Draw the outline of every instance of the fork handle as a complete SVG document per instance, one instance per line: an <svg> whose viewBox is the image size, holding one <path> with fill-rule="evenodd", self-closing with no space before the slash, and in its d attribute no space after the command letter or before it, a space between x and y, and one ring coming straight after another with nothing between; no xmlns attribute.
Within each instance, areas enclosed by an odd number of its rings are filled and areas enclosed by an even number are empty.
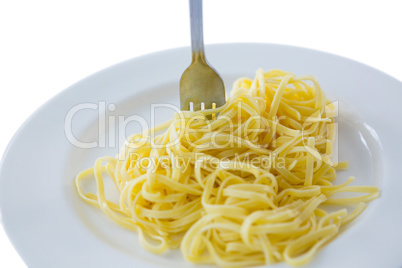
<svg viewBox="0 0 402 268"><path fill-rule="evenodd" d="M192 61L194 62L200 60L205 62L204 48L203 33L203 25L202 4L202 0L189 0L190 10L191 37L192 55Z"/></svg>

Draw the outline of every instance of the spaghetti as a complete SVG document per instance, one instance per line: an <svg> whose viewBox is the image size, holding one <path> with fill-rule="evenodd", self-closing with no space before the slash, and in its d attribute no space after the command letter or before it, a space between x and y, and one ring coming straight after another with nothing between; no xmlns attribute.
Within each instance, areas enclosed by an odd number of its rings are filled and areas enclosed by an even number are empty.
<svg viewBox="0 0 402 268"><path fill-rule="evenodd" d="M184 258L193 263L207 263L230 267L259 265L284 261L292 265L302 265L310 261L320 248L336 236L342 227L357 217L366 207L368 202L380 196L378 188L373 186L349 186L354 177L339 185L332 184L336 177L336 169L347 169L347 162L333 163L331 159L336 131L334 121L335 108L328 100L313 76L298 76L279 70L264 71L259 68L254 79L240 78L235 83L230 97L224 106L214 109L176 113L174 119L158 127L129 137L117 158L103 157L96 160L95 166L80 173L76 178L76 185L80 196L86 201L99 208L115 222L138 233L140 244L151 252L160 253L169 248L180 248ZM111 178L120 193L119 202L114 203L106 199L104 181L106 175ZM97 188L96 194L83 192L80 181L95 177ZM364 193L353 197L334 198L334 194L341 192ZM343 206L330 214L321 207L325 204ZM349 215L346 207L356 203L354 210Z"/></svg>

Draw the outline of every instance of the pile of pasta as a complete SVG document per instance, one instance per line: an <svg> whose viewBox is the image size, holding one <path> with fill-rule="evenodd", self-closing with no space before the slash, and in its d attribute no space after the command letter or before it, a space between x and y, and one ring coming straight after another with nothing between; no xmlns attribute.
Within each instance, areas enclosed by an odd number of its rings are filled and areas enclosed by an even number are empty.
<svg viewBox="0 0 402 268"><path fill-rule="evenodd" d="M292 265L302 265L310 261L317 252L340 232L341 228L357 217L366 207L368 202L380 196L376 186L351 186L352 177L334 186L337 170L347 168L347 162L333 163L332 158L336 129L334 118L336 107L331 104L313 76L297 76L291 73L279 70L264 71L259 68L254 79L240 78L234 84L232 92L225 105L216 109L177 112L173 119L157 127L129 137L117 158L105 156L96 160L94 167L80 173L76 178L76 185L80 196L89 203L99 208L115 222L138 233L139 241L144 248L155 253L161 253L169 249L180 248L185 259L193 263L215 264L228 267L263 265L268 263L285 262ZM104 179L111 179L120 194L118 203L106 199ZM96 193L84 192L80 181L95 178L97 187ZM340 192L354 192L353 196L341 197L333 196ZM340 208L328 212L323 209L323 205L333 205Z"/></svg>

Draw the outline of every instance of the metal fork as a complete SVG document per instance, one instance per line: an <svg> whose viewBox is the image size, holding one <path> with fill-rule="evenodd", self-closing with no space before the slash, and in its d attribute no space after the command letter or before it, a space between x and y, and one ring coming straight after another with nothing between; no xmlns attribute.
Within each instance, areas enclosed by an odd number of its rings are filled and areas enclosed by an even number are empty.
<svg viewBox="0 0 402 268"><path fill-rule="evenodd" d="M191 110L191 102L192 104L192 110L208 109L222 106L225 102L225 90L223 81L214 69L207 64L204 53L202 15L202 0L189 0L190 8L191 34L192 64L183 72L180 82L180 101L182 110Z"/></svg>

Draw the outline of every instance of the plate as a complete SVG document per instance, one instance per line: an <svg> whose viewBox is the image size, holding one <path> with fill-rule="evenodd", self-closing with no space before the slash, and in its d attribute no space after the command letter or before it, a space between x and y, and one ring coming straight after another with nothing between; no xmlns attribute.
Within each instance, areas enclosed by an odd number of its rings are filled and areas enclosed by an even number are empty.
<svg viewBox="0 0 402 268"><path fill-rule="evenodd" d="M189 63L191 55L189 47L160 52L129 60L101 71L75 84L50 100L32 115L16 133L3 156L0 173L0 206L3 225L11 241L25 262L30 267L172 267L188 267L178 251L170 251L160 255L153 255L142 248L137 239L137 235L115 224L95 208L82 201L78 196L74 186L74 177L80 171L93 165L96 158L103 155L116 155L126 135L170 118L179 102L179 78ZM308 74L316 76L322 87L334 101L339 101L339 159L350 161L350 169L341 172L337 180L341 181L351 174L357 177L356 184L379 185L382 197L370 203L369 207L358 219L318 253L308 267L400 267L402 263L400 252L402 245L402 215L400 207L402 203L399 154L402 143L400 137L402 133L400 101L402 97L402 83L378 70L354 61L327 53L296 47L268 44L220 44L206 47L207 58L224 79L228 93L235 78L246 76L252 77L259 66L266 70L277 68L286 70L299 75ZM285 263L275 267L288 267Z"/></svg>

